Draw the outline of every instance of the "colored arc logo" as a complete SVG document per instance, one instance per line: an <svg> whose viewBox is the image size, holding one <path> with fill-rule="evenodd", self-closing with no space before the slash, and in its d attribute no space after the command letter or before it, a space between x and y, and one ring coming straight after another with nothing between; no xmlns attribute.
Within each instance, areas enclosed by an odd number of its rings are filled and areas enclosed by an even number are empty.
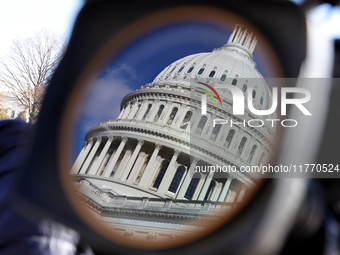
<svg viewBox="0 0 340 255"><path fill-rule="evenodd" d="M222 102L220 97L216 90L211 86L207 84L200 82L196 82L199 84L203 85L207 87L212 91L214 92L214 93L217 97L222 107ZM216 101L214 97L211 92L210 92L206 89L199 87L195 87L202 90L208 94L209 94L211 98L212 98L215 104L216 105L217 105Z"/></svg>

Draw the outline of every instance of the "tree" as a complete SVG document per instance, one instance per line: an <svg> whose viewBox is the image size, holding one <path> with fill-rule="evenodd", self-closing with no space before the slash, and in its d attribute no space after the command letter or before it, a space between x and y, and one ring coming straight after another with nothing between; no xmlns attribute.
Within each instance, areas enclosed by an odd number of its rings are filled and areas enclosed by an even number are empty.
<svg viewBox="0 0 340 255"><path fill-rule="evenodd" d="M2 102L3 104L3 96L0 92L0 120L6 119L7 117L7 110L3 107Z"/></svg>
<svg viewBox="0 0 340 255"><path fill-rule="evenodd" d="M25 121L26 121L26 115L25 111L21 111L18 115L18 117L17 118L22 120Z"/></svg>
<svg viewBox="0 0 340 255"><path fill-rule="evenodd" d="M40 109L42 101L46 88L49 83L50 79L62 56L66 45L64 39L60 36L46 29L34 32L33 36L25 38L18 38L14 39L10 47L9 54L4 58L0 59L0 80L5 86L9 88L14 97L16 97L20 103L28 109L30 121L36 122Z"/></svg>

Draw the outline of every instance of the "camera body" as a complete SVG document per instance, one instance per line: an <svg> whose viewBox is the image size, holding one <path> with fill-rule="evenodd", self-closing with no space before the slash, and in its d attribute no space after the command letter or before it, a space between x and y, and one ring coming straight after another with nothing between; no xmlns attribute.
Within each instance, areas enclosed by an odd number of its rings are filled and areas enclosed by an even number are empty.
<svg viewBox="0 0 340 255"><path fill-rule="evenodd" d="M330 231L335 225L338 230L338 180L314 180L303 178L290 179L286 178L267 179L251 201L231 220L217 228L213 233L185 245L164 249L139 249L122 245L111 241L96 231L79 216L74 200L70 199L66 182L60 170L65 163L59 151L69 146L61 137L66 132L65 127L71 128L66 123L74 117L69 110L70 105L84 89L88 73L105 64L107 51L113 45L118 48L133 39L135 35L130 33L124 33L124 29L133 25L149 15L166 10L197 7L201 10L212 8L229 11L243 18L261 32L273 49L281 65L283 77L299 77L307 67L306 62L308 39L305 15L301 8L291 2L261 1L209 1L174 1L170 2L152 1L145 2L135 1L127 1L118 3L113 1L88 1L78 15L67 50L49 85L36 128L34 140L26 166L18 183L15 197L19 199L23 210L30 204L33 218L37 215L46 215L77 230L98 254L126 253L139 254L166 254L194 252L200 254L227 252L231 254L273 254L277 253L288 254L294 251L305 250L307 245L312 252L316 250L327 255L331 246L339 253L339 236ZM336 83L329 80L322 91L318 85L310 89L311 94L320 96L318 111L313 111L313 117L327 120L310 129L313 120L306 121L296 129L285 130L275 162L276 165L287 164L291 161L303 164L308 163L336 163L336 151L327 148L336 148L337 140L333 138L339 124L334 117L337 113L337 105L336 101L338 90ZM296 111L288 109L289 118L300 118ZM329 106L327 98L331 90L332 94ZM324 116L328 109L327 119ZM309 137L315 137L312 142Z"/></svg>

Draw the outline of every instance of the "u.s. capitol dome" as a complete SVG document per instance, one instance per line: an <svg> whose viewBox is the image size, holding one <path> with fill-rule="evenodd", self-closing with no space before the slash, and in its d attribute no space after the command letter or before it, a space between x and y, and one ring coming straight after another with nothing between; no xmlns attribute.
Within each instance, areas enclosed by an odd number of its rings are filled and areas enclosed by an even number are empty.
<svg viewBox="0 0 340 255"><path fill-rule="evenodd" d="M254 187L259 176L257 173L247 173L235 172L219 175L215 172L196 172L198 165L202 168L209 166L232 166L238 170L241 166L266 164L272 156L276 143L275 128L266 122L262 128L239 125L213 125L213 119L228 119L240 123L245 119L261 119L246 109L243 117L232 115L232 95L229 90L223 88L223 84L235 85L243 92L246 98L247 90L252 87L252 99L255 109L267 109L272 105L271 91L256 67L252 54L257 42L257 37L238 25L233 31L227 43L221 47L210 52L191 55L176 61L167 67L150 83L125 96L121 103L121 111L117 119L104 121L87 132L84 145L71 171L78 179L92 197L87 202L100 214L99 204L94 205L96 196L106 202L106 208L111 204L114 212L110 215L111 220L119 215L117 207L129 210L129 205L141 204L141 212L156 210L146 206L143 199L148 198L147 204L164 203L172 198L172 203L168 208L170 217L178 217L178 212L175 206L178 201L194 203L199 215L206 201L227 203L241 202L246 192ZM204 83L216 88L223 104L216 104L208 97L206 114L202 115L200 98L204 91L193 86L199 82ZM120 205L119 199L126 199ZM186 217L184 210L181 217ZM171 209L177 212L171 214Z"/></svg>

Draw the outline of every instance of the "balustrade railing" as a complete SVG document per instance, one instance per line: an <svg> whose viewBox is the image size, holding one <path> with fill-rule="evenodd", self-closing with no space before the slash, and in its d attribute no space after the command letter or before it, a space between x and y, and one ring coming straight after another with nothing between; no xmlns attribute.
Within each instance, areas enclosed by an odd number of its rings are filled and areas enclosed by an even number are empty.
<svg viewBox="0 0 340 255"><path fill-rule="evenodd" d="M226 202L204 201L180 200L174 200L162 198L134 197L123 196L119 196L107 193L101 190L90 182L83 179L84 180L79 180L79 184L81 191L85 196L89 194L92 198L96 197L101 200L105 202L105 206L109 207L129 209L156 210L190 210L191 212L195 211L198 213L209 210L209 212L216 211L231 210L238 204L233 202Z"/></svg>

